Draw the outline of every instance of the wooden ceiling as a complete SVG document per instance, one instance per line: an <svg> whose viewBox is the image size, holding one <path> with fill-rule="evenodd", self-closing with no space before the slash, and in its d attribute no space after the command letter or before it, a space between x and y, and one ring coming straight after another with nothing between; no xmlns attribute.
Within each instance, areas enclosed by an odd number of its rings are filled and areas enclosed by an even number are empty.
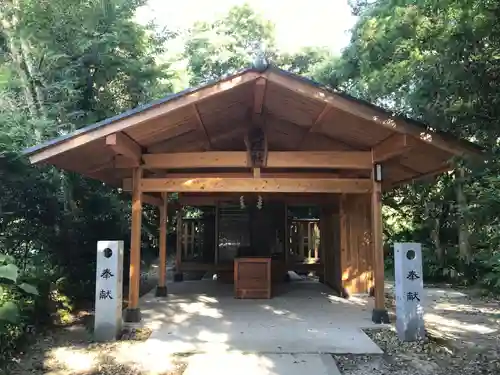
<svg viewBox="0 0 500 375"><path fill-rule="evenodd" d="M374 149L383 154L385 187L390 187L449 169L449 159L455 155L474 154L480 152L472 144L454 139L448 136L431 132L421 125L399 118L394 117L379 108L327 90L310 81L275 68L269 68L263 71L249 69L212 84L168 97L155 104L142 107L130 112L88 127L68 136L31 148L26 151L33 163L45 163L101 180L114 186L122 186L123 179L131 177L131 169L126 163L127 158L108 137L117 134L140 154L201 152L210 151L246 151L244 136L252 126L259 126L265 131L269 151L370 151ZM156 176L170 171L165 169L147 172ZM195 173L192 169L183 173Z"/></svg>

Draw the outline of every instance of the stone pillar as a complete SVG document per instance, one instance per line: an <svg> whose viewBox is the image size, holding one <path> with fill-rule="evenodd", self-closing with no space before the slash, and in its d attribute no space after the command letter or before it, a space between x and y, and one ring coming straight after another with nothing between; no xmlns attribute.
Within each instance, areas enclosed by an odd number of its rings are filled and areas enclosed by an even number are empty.
<svg viewBox="0 0 500 375"><path fill-rule="evenodd" d="M394 243L396 307L396 328L399 338L404 341L414 341L425 336L425 332L423 312L423 289L421 244L417 243Z"/></svg>
<svg viewBox="0 0 500 375"><path fill-rule="evenodd" d="M131 238L129 286L129 296L128 305L125 317L126 322L140 322L139 297L140 275L141 274L140 263L141 230L142 210L142 195L140 187L142 176L142 169L139 167L133 169L132 180L133 180L132 201L131 230Z"/></svg>
<svg viewBox="0 0 500 375"><path fill-rule="evenodd" d="M97 246L96 281L95 311L94 332L94 337L96 341L108 341L115 340L121 331L122 325L122 298L123 276L123 241L98 241Z"/></svg>
<svg viewBox="0 0 500 375"><path fill-rule="evenodd" d="M166 276L167 256L167 225L168 221L167 214L167 200L168 198L167 193L162 193L162 205L160 208L160 217L159 240L159 274L158 285L156 291L156 297L163 297L167 296Z"/></svg>

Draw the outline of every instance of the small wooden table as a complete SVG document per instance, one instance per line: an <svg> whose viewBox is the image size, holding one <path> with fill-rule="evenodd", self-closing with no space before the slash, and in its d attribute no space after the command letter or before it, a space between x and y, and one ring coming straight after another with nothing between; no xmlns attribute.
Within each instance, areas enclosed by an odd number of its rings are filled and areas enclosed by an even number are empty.
<svg viewBox="0 0 500 375"><path fill-rule="evenodd" d="M261 298L266 299L270 299L272 295L272 280L271 271L272 261L270 257L262 257L245 257L235 258L234 263L234 274L235 298L250 299L257 299Z"/></svg>

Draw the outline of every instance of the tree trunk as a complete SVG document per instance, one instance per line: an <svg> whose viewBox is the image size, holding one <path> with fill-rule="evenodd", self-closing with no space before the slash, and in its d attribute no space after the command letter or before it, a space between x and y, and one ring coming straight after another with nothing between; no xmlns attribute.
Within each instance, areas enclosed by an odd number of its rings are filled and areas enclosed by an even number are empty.
<svg viewBox="0 0 500 375"><path fill-rule="evenodd" d="M10 53L12 61L21 81L24 96L29 112L33 118L38 118L38 112L36 106L34 97L30 87L29 77L24 67L25 66L20 48L18 47L17 40L12 31L13 27L11 22L4 18L1 19L3 31Z"/></svg>
<svg viewBox="0 0 500 375"><path fill-rule="evenodd" d="M464 192L464 185L465 171L463 167L458 167L456 173L456 192L457 204L458 226L458 240L459 252L465 261L466 264L470 263L472 256L470 244L469 239L470 236L469 229L470 228L469 221L467 217L467 208L468 208L466 196Z"/></svg>

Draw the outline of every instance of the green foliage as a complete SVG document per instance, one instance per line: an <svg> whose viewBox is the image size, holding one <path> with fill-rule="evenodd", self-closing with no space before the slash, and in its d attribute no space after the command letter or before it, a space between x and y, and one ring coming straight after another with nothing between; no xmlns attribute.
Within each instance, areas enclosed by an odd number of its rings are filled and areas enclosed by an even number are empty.
<svg viewBox="0 0 500 375"><path fill-rule="evenodd" d="M297 53L288 53L279 51L275 44L275 32L274 25L253 10L249 5L234 6L226 15L211 23L203 22L198 22L189 30L184 49L184 57L187 61L188 71L191 78L189 83L196 85L217 79L223 76L251 66L258 66L267 62L299 74L316 75L324 70L320 67L332 58L328 50L314 47L305 48Z"/></svg>
<svg viewBox="0 0 500 375"><path fill-rule="evenodd" d="M445 175L430 183L420 183L399 189L384 197L392 212L386 219L386 234L390 242L400 239L422 242L426 249L425 272L430 279L468 283L478 282L488 287L494 287L500 280L497 254L499 226L499 155L498 141L500 133L498 108L500 103L499 74L500 29L496 16L500 10L500 4L494 1L426 0L385 0L371 1L351 1L354 11L360 16L352 32L351 41L339 60L326 65L319 75L324 82L340 87L352 94L413 118L479 143L486 151L485 162L467 163L456 159L457 170L455 174Z"/></svg>
<svg viewBox="0 0 500 375"><path fill-rule="evenodd" d="M81 304L93 299L94 287L96 241L105 238L127 239L129 235L129 198L97 181L93 181L74 174L46 167L31 167L19 153L22 149L121 112L170 92L172 74L168 65L155 62L157 56L162 53L165 40L171 36L133 22L136 8L145 2L137 0L57 0L53 1L7 0L0 5L0 181L2 192L0 199L0 253L8 255L9 262L3 255L0 262L0 316L11 323L0 323L0 360L5 359L25 335L25 327L67 319L75 301ZM158 220L147 208L144 213L146 229ZM150 244L145 243L146 254Z"/></svg>

